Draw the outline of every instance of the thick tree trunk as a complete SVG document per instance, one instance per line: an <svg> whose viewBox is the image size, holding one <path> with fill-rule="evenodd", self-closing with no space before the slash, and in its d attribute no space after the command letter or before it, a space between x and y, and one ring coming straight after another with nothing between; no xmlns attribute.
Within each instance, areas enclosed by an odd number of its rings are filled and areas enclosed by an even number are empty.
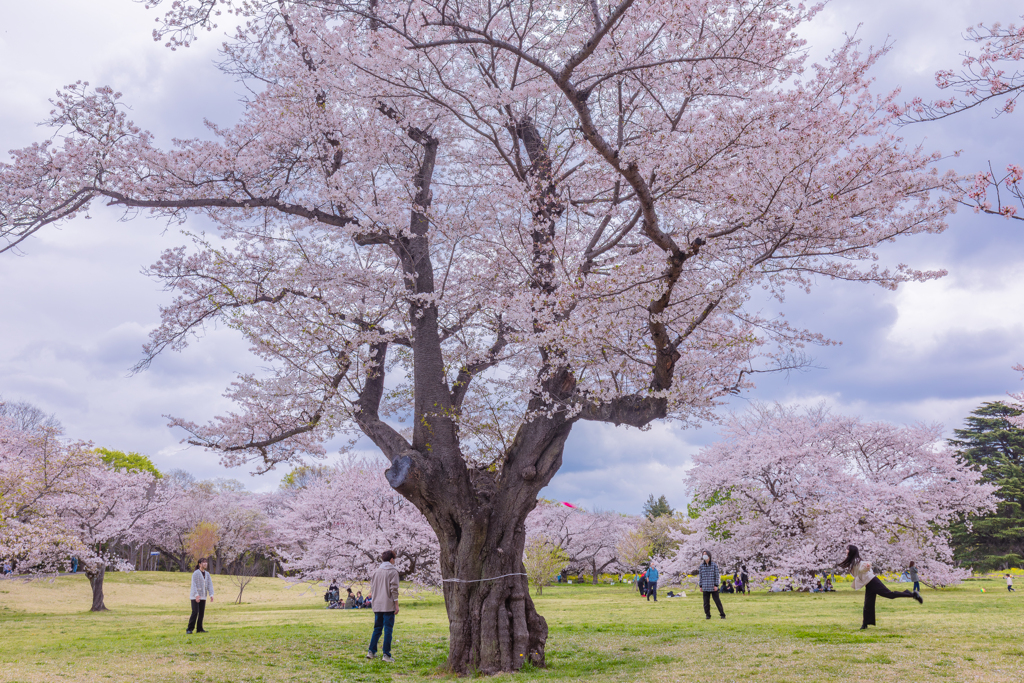
<svg viewBox="0 0 1024 683"><path fill-rule="evenodd" d="M445 457L436 447L429 458L413 450L395 459L386 474L390 483L422 511L438 535L445 602L450 628L448 669L458 674L515 672L528 661L534 666L543 667L548 630L545 620L538 614L531 599L523 559L526 538L525 519L537 502L537 494L561 465L561 454L572 424L539 418L523 426L505 457L504 467L495 472L468 467L462 458Z"/></svg>
<svg viewBox="0 0 1024 683"><path fill-rule="evenodd" d="M93 596L91 610L95 612L107 610L104 603L103 583L105 572L105 565L101 564L96 567L90 566L86 567L85 572L90 582Z"/></svg>
<svg viewBox="0 0 1024 683"><path fill-rule="evenodd" d="M523 523L510 519L508 525L492 524L490 528L462 528L460 538L442 544L442 563L444 579L444 593L450 633L448 666L453 671L466 674L476 671L486 674L518 670L528 661L539 667L544 666L544 650L548 631L546 622L535 610L522 560L526 532ZM492 516L501 516L500 511L492 511Z"/></svg>

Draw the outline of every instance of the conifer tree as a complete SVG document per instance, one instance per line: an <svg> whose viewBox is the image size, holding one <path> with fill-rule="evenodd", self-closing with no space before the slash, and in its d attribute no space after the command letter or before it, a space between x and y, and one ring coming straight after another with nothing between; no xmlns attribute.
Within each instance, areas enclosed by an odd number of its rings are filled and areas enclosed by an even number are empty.
<svg viewBox="0 0 1024 683"><path fill-rule="evenodd" d="M661 495L656 501L652 493L644 504L643 512L644 516L649 520L662 516L671 516L674 512L664 495Z"/></svg>
<svg viewBox="0 0 1024 683"><path fill-rule="evenodd" d="M995 495L998 499L997 510L993 513L956 524L951 530L957 559L980 570L1002 568L1024 563L1024 430L1013 425L1011 419L1021 415L1022 411L1000 402L985 402L967 418L965 427L954 431L955 437L950 443L964 460L977 467L984 467L983 480L999 487Z"/></svg>

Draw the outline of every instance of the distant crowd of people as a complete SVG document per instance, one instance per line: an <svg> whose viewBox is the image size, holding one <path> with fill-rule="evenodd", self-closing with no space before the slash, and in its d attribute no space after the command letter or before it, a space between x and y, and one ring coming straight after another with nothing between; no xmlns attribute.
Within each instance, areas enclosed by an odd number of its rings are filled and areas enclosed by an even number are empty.
<svg viewBox="0 0 1024 683"><path fill-rule="evenodd" d="M813 593L834 592L835 588L830 577L827 577L823 583L820 578L816 578L808 584L794 584L791 580L777 581L770 587L769 592L808 592Z"/></svg>
<svg viewBox="0 0 1024 683"><path fill-rule="evenodd" d="M372 594L369 594L364 598L360 590L353 593L352 588L347 588L347 595L344 601L341 601L340 590L336 582L332 582L328 590L324 595L324 599L328 604L326 609L372 609Z"/></svg>

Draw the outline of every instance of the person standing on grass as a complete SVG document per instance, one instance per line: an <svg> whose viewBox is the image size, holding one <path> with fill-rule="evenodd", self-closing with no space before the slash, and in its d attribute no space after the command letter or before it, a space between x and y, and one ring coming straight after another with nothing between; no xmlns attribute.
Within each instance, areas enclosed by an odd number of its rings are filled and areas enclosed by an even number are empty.
<svg viewBox="0 0 1024 683"><path fill-rule="evenodd" d="M1007 586L1008 592L1015 592L1013 585L1013 578L1011 574L1007 573L1005 576L1007 582Z"/></svg>
<svg viewBox="0 0 1024 683"><path fill-rule="evenodd" d="M382 564L372 573L371 580L372 607L374 614L374 627L366 658L375 659L379 639L383 631L382 661L394 662L391 652L392 635L395 619L399 611L399 576L397 568L394 566L395 554L392 550L386 550L382 555Z"/></svg>
<svg viewBox="0 0 1024 683"><path fill-rule="evenodd" d="M720 574L718 565L712 561L709 550L702 553L702 562L699 568L699 586L703 595L703 605L706 619L711 620L710 602L713 597L719 612L721 620L726 618L726 616L719 596Z"/></svg>
<svg viewBox="0 0 1024 683"><path fill-rule="evenodd" d="M645 573L645 577L647 581L647 599L649 602L652 596L657 603L657 584L659 577L659 571L652 565L648 567Z"/></svg>
<svg viewBox="0 0 1024 683"><path fill-rule="evenodd" d="M744 594L749 593L749 577L746 566L741 566L740 578L744 589Z"/></svg>
<svg viewBox="0 0 1024 683"><path fill-rule="evenodd" d="M191 614L186 632L188 634L192 634L194 629L198 634L207 632L203 627L203 620L205 611L206 601L213 601L214 593L211 577L207 570L207 558L200 558L197 563L197 567L192 576L190 594Z"/></svg>
<svg viewBox="0 0 1024 683"><path fill-rule="evenodd" d="M848 555L838 566L842 569L853 574L854 578L853 587L854 591L865 586L865 601L863 611L863 621L861 629L866 629L870 625L875 625L875 609L876 595L887 599L912 598L922 605L923 600L918 591L908 591L894 592L890 590L874 575L871 563L863 560L860 555L857 546L850 544L848 548Z"/></svg>
<svg viewBox="0 0 1024 683"><path fill-rule="evenodd" d="M909 578L913 583L913 592L920 592L920 587L918 571L914 561L909 562L908 572Z"/></svg>

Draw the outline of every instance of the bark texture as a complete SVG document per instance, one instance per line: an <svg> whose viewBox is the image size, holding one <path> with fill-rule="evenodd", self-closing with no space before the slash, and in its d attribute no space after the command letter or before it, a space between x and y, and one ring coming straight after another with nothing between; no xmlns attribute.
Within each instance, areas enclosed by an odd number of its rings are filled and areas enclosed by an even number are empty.
<svg viewBox="0 0 1024 683"><path fill-rule="evenodd" d="M89 566L85 568L85 572L89 580L92 591L92 605L90 611L96 612L101 611L107 611L104 602L103 584L105 573L105 565L101 564L96 567Z"/></svg>
<svg viewBox="0 0 1024 683"><path fill-rule="evenodd" d="M448 668L462 674L477 672L489 674L520 669L527 660L537 667L543 667L548 627L533 605L522 559L526 541L525 518L536 504L537 494L557 471L571 423L567 421L537 419L523 426L507 456L506 466L496 473L469 467L456 451L439 468L436 450L427 458L412 449L395 460L387 472L389 483L422 510L439 537L444 594L450 629Z"/></svg>

